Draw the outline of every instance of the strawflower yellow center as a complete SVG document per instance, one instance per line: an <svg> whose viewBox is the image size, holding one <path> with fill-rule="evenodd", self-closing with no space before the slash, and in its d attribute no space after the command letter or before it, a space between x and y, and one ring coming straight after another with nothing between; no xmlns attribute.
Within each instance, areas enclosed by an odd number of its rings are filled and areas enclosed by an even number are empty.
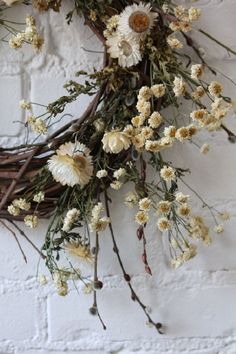
<svg viewBox="0 0 236 354"><path fill-rule="evenodd" d="M147 14L141 11L135 11L129 18L129 25L135 32L140 33L144 32L147 30L148 30L150 24L150 20Z"/></svg>

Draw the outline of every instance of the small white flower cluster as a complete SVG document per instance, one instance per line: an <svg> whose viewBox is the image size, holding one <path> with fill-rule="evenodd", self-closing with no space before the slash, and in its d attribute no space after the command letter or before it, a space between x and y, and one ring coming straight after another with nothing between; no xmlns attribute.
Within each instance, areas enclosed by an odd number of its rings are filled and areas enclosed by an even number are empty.
<svg viewBox="0 0 236 354"><path fill-rule="evenodd" d="M184 32L188 32L192 29L191 24L193 22L198 20L201 15L201 10L198 8L192 7L188 9L180 5L174 8L174 12L176 20L170 23L169 27L173 32L180 31Z"/></svg>
<svg viewBox="0 0 236 354"><path fill-rule="evenodd" d="M25 31L17 33L16 35L10 38L9 42L9 46L14 49L17 49L22 47L23 43L27 43L31 44L35 51L40 51L44 42L43 38L40 36L38 32L36 26L36 22L33 16L27 16L26 19L26 26Z"/></svg>
<svg viewBox="0 0 236 354"><path fill-rule="evenodd" d="M89 226L91 231L94 232L99 232L104 231L109 224L110 222L110 218L106 217L101 217L101 214L104 210L103 204L100 202L93 207L91 214L91 217Z"/></svg>
<svg viewBox="0 0 236 354"><path fill-rule="evenodd" d="M68 293L68 280L77 280L80 276L80 271L79 269L75 269L75 272L72 273L71 271L63 268L64 269L59 269L53 273L53 280L57 290L58 295L62 296L66 296Z"/></svg>
<svg viewBox="0 0 236 354"><path fill-rule="evenodd" d="M12 204L8 206L8 210L9 214L14 215L12 216L17 216L19 215L21 210L25 211L29 211L31 207L31 203L27 202L26 199L22 198L17 199L13 200Z"/></svg>
<svg viewBox="0 0 236 354"><path fill-rule="evenodd" d="M26 226L33 229L37 227L39 222L39 220L37 216L35 215L26 215L24 219L24 222Z"/></svg>
<svg viewBox="0 0 236 354"><path fill-rule="evenodd" d="M27 118L27 123L31 126L32 130L36 133L45 135L46 134L48 129L47 128L46 122L40 118L36 118L36 117L32 115Z"/></svg>
<svg viewBox="0 0 236 354"><path fill-rule="evenodd" d="M65 217L63 222L62 231L67 232L69 232L72 228L76 222L77 222L80 216L80 211L78 209L74 208L68 211Z"/></svg>
<svg viewBox="0 0 236 354"><path fill-rule="evenodd" d="M129 207L127 208L132 208L136 205L137 205L139 199L137 194L134 192L128 192L125 197L125 205Z"/></svg>
<svg viewBox="0 0 236 354"><path fill-rule="evenodd" d="M148 222L149 218L148 212L149 212L152 206L152 202L150 198L145 197L141 199L140 199L138 203L139 207L139 210L135 216L135 221L140 225L144 225Z"/></svg>
<svg viewBox="0 0 236 354"><path fill-rule="evenodd" d="M129 67L138 63L142 58L140 47L140 41L143 40L153 27L158 13L153 12L149 3L146 4L141 2L138 4L134 4L126 7L120 15L114 15L108 20L106 30L104 31L104 35L107 40L106 43L108 47L108 52L112 58L117 58L120 66L125 67Z"/></svg>

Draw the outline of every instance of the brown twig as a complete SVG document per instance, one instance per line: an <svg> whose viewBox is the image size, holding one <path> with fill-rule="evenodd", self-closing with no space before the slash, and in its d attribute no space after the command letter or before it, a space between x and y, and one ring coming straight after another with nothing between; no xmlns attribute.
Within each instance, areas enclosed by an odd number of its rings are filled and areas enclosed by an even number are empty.
<svg viewBox="0 0 236 354"><path fill-rule="evenodd" d="M147 318L149 323L153 325L155 327L159 334L163 334L162 330L161 332L162 325L161 323L153 321L147 310L147 309L146 305L142 302L132 286L131 281L130 275L127 273L125 269L119 253L119 250L116 241L112 225L110 222L109 227L111 236L113 244L113 250L115 253L117 257L117 259L123 274L123 276L129 287L131 292L131 296L132 300L137 301L137 302L140 306L145 314ZM106 191L105 192L105 203L107 216L110 218L111 217L109 207L109 200Z"/></svg>
<svg viewBox="0 0 236 354"><path fill-rule="evenodd" d="M6 220L10 223L17 229L21 236L23 236L31 245L37 252L40 256L42 259L46 259L46 257L37 247L29 238L24 232L24 231L20 229L18 225L13 221L9 219Z"/></svg>
<svg viewBox="0 0 236 354"><path fill-rule="evenodd" d="M10 228L9 228L7 224L1 220L0 221L0 222L13 236L14 237L17 244L19 248L25 262L26 264L27 262L27 258L24 252L18 239L14 231Z"/></svg>

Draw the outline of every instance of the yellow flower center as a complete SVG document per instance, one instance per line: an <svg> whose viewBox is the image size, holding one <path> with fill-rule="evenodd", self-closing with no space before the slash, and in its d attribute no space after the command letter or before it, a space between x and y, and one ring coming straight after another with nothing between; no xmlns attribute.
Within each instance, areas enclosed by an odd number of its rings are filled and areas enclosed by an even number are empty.
<svg viewBox="0 0 236 354"><path fill-rule="evenodd" d="M141 11L135 11L129 18L129 25L135 32L140 33L144 32L147 30L148 30L150 24L150 20L147 14Z"/></svg>

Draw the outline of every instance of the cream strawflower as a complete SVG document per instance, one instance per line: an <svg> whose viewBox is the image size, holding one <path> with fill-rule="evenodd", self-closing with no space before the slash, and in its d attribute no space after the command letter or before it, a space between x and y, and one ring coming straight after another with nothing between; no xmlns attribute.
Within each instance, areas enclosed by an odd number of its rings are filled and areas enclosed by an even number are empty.
<svg viewBox="0 0 236 354"><path fill-rule="evenodd" d="M176 97L178 97L185 94L186 88L186 84L183 79L182 77L175 77L173 84L174 84L173 90Z"/></svg>
<svg viewBox="0 0 236 354"><path fill-rule="evenodd" d="M173 49L182 49L183 47L183 46L182 42L177 39L177 38L172 36L168 36L167 38L167 42L169 46Z"/></svg>
<svg viewBox="0 0 236 354"><path fill-rule="evenodd" d="M166 182L175 180L176 176L175 177L175 172L173 168L169 166L165 166L160 170L160 174L161 178L163 178Z"/></svg>
<svg viewBox="0 0 236 354"><path fill-rule="evenodd" d="M124 35L139 39L143 37L150 32L154 25L154 23L158 15L152 11L151 12L151 7L149 3L146 4L141 2L138 4L134 4L126 7L120 15L118 26L118 31Z"/></svg>
<svg viewBox="0 0 236 354"><path fill-rule="evenodd" d="M191 78L197 80L201 77L202 77L204 73L204 69L202 64L194 64L193 66L192 64L191 71Z"/></svg>
<svg viewBox="0 0 236 354"><path fill-rule="evenodd" d="M157 85L153 85L151 88L153 95L157 98L163 97L164 96L166 92L166 88L164 84L155 84Z"/></svg>
<svg viewBox="0 0 236 354"><path fill-rule="evenodd" d="M48 167L53 176L56 181L61 183L62 185L66 185L72 187L78 184L82 187L89 183L93 173L92 159L90 155L90 151L84 144L78 143L67 142L59 147L59 148L56 152L56 154L51 157L48 162Z"/></svg>
<svg viewBox="0 0 236 354"><path fill-rule="evenodd" d="M165 217L161 217L163 218L159 218L157 222L157 225L160 231L162 231L162 232L170 229L171 228L171 224L169 220Z"/></svg>
<svg viewBox="0 0 236 354"><path fill-rule="evenodd" d="M149 218L148 214L144 211L140 211L136 214L135 219L135 220L138 224L142 225L146 224L149 219Z"/></svg>
<svg viewBox="0 0 236 354"><path fill-rule="evenodd" d="M107 177L108 173L106 170L99 170L98 172L97 170L96 177L100 179L106 177Z"/></svg>
<svg viewBox="0 0 236 354"><path fill-rule="evenodd" d="M131 143L130 139L129 138L125 133L118 130L113 130L109 132L107 132L105 133L102 140L103 146L103 150L106 152L117 154L123 150L127 150L129 147Z"/></svg>
<svg viewBox="0 0 236 354"><path fill-rule="evenodd" d="M139 203L139 208L144 211L149 211L151 207L151 200L148 198L144 198L140 200Z"/></svg>
<svg viewBox="0 0 236 354"><path fill-rule="evenodd" d="M215 81L211 82L211 83L208 88L209 92L213 97L217 97L222 93L223 89L223 88L222 84L216 81Z"/></svg>
<svg viewBox="0 0 236 354"><path fill-rule="evenodd" d="M111 58L117 58L118 60L118 64L122 67L129 67L137 64L137 63L142 60L140 51L139 44L135 39L128 38L124 36L122 36L116 33L113 34L107 38L106 44L108 48L107 52L110 54Z"/></svg>

